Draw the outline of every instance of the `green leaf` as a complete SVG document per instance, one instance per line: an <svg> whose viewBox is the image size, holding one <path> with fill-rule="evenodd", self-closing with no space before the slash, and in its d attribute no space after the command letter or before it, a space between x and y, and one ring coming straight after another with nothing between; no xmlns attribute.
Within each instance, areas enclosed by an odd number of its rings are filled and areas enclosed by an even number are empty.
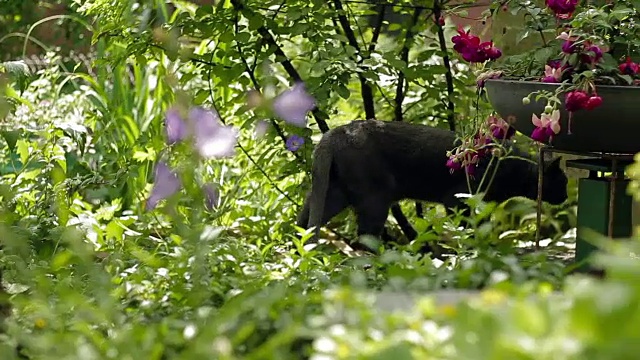
<svg viewBox="0 0 640 360"><path fill-rule="evenodd" d="M21 139L16 142L17 150L17 151L20 156L20 161L24 164L26 164L30 154L30 143L24 140Z"/></svg>
<svg viewBox="0 0 640 360"><path fill-rule="evenodd" d="M347 99L350 97L350 92L348 88L343 84L339 84L336 89L335 89L339 96L346 100Z"/></svg>

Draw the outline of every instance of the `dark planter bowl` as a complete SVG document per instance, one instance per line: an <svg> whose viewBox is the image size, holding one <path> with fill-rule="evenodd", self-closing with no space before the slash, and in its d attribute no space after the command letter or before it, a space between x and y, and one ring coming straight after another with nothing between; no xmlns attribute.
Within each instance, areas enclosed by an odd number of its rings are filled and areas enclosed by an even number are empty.
<svg viewBox="0 0 640 360"><path fill-rule="evenodd" d="M590 111L580 110L573 113L571 135L567 134L569 113L564 110L564 103L560 106L561 116L561 132L554 137L550 145L559 150L581 152L634 153L640 152L640 86L609 86L599 85L596 90L603 101L601 106ZM525 135L530 136L535 128L531 120L534 113L539 116L543 112L546 105L546 100L536 101L533 96L529 105L523 105L522 99L532 92L540 90L555 91L559 84L553 84L530 81L495 79L489 79L484 83L488 98L495 111L505 120L509 118L513 119L512 126L517 130ZM564 95L560 95L560 100L564 101Z"/></svg>

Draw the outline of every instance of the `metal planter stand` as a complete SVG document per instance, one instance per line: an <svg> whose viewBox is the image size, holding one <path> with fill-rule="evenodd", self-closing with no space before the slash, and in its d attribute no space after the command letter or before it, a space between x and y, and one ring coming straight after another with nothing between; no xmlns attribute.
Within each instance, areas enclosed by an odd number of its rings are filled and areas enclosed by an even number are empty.
<svg viewBox="0 0 640 360"><path fill-rule="evenodd" d="M575 262L580 263L591 255L596 248L585 240L583 233L584 229L589 228L611 238L632 236L632 197L625 192L629 181L624 174L626 166L632 163L635 154L622 153L586 152L576 152L556 149L546 145L540 148L538 160L539 171L538 176L536 248L539 248L542 206L543 161L545 153L562 153L590 157L585 159L567 161L566 166L590 171L588 178L579 178L578 191L578 203ZM592 271L588 266L582 265L575 270L582 271ZM604 176L604 172L610 172L611 176ZM602 172L602 176L597 175Z"/></svg>

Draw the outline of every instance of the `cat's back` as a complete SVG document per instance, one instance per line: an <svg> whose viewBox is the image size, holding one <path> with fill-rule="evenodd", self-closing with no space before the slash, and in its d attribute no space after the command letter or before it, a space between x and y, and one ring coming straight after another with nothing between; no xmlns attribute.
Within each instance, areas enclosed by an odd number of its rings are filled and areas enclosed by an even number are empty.
<svg viewBox="0 0 640 360"><path fill-rule="evenodd" d="M377 143L382 142L389 146L397 145L406 146L414 146L421 149L425 146L451 148L456 136L454 132L447 130L425 125L393 121L367 120L356 120L349 123L336 127L325 134L324 138L340 145L358 146L365 146L369 143Z"/></svg>

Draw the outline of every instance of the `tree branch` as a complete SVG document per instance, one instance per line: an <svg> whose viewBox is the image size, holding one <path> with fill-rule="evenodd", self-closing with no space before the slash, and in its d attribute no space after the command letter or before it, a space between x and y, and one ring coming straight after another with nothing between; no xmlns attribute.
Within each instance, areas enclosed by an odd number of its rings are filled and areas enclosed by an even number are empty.
<svg viewBox="0 0 640 360"><path fill-rule="evenodd" d="M361 55L361 59L359 60L354 59L360 64L363 59L362 55L354 33L346 16L340 0L334 0L334 5L338 15L338 19L350 46L351 46L356 50L356 54ZM373 90L362 73L358 71L357 75L361 85L361 94L362 96L366 119L375 119L375 105L373 97Z"/></svg>
<svg viewBox="0 0 640 360"><path fill-rule="evenodd" d="M447 84L448 112L448 121L450 130L454 132L456 128L455 119L455 112L453 100L454 92L454 88L452 72L443 28L440 24L440 19L442 15L441 0L434 0L434 14L440 48L442 53L444 66L446 70L445 76Z"/></svg>
<svg viewBox="0 0 640 360"><path fill-rule="evenodd" d="M278 57L282 58L281 64L289 76L296 82L301 82L302 78L269 31L263 24L257 30L263 39L266 42L275 48L274 54ZM323 133L329 130L328 124L326 122L328 116L319 110L317 106L312 110L312 114L318 126ZM251 10L247 8L238 0L230 0L232 5L236 11L240 12L244 11L251 15L255 15Z"/></svg>

